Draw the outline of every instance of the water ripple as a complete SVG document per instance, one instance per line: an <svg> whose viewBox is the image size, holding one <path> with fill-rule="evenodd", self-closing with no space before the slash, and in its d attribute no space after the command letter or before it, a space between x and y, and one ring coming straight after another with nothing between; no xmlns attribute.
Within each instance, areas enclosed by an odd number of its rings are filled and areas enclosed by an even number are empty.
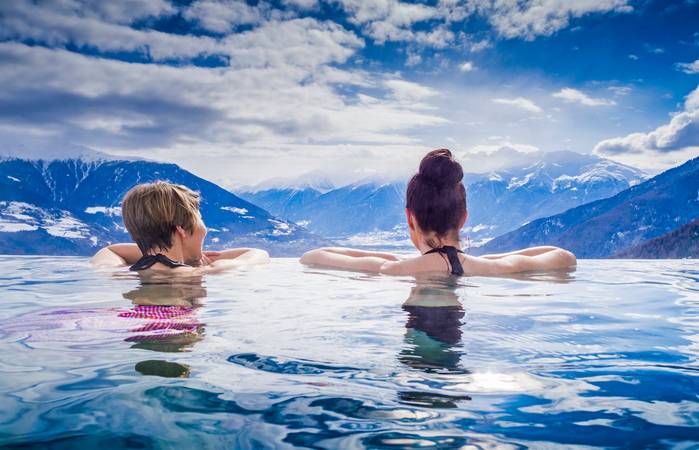
<svg viewBox="0 0 699 450"><path fill-rule="evenodd" d="M691 448L699 444L699 280L696 261L581 261L574 273L542 273L500 278L387 277L303 268L294 260L274 260L269 267L184 280L142 280L127 271L92 270L84 258L0 258L3 307L0 311L0 446L15 448L394 448Z"/></svg>

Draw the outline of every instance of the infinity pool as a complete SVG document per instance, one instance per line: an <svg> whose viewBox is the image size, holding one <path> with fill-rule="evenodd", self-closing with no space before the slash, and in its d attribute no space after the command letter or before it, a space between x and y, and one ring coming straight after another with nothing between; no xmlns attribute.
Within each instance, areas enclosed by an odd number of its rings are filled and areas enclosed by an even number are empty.
<svg viewBox="0 0 699 450"><path fill-rule="evenodd" d="M166 279L143 281L125 271L93 270L85 258L0 258L1 302L0 323L0 445L25 448L371 448L670 447L689 448L699 444L699 260L662 261L582 260L574 273L537 274L514 278L412 279L303 268L293 259L276 259L267 267L174 282Z"/></svg>

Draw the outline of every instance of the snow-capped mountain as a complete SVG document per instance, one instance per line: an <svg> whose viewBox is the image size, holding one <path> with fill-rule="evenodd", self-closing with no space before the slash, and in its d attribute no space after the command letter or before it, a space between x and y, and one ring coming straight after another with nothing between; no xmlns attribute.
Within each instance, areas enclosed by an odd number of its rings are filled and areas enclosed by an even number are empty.
<svg viewBox="0 0 699 450"><path fill-rule="evenodd" d="M476 253L497 253L535 245L555 245L569 249L581 258L596 258L607 257L617 254L636 257L636 250L631 251L631 247L645 243L649 240L673 231L694 220L699 216L699 158L695 158L639 184L622 191L612 197L588 203L549 217L538 219L518 229L494 239L478 249ZM677 234L667 235L664 241L652 243L648 248L640 248L638 255L645 255L644 251L660 246L663 242L676 248L684 238L687 248L697 245L691 241L695 239L690 226ZM668 247L666 256L673 256Z"/></svg>
<svg viewBox="0 0 699 450"><path fill-rule="evenodd" d="M522 167L483 174L467 173L463 179L466 186L469 217L464 233L472 245L477 245L538 218L548 216L591 201L609 197L643 180L646 174L636 169L591 155L562 151L543 154L539 160ZM364 243L376 245L382 239L385 244L400 242L410 245L407 240L405 220L405 194L406 182L368 182L353 184L322 193L314 189L292 188L270 189L253 192L240 192L242 197L264 207L273 213L287 218L305 226L311 231L353 245Z"/></svg>
<svg viewBox="0 0 699 450"><path fill-rule="evenodd" d="M272 215L264 209L174 165L141 160L125 160L79 149L78 153L58 152L64 159L48 159L40 154L32 159L11 155L0 158L0 254L90 254L103 245L130 240L124 228L120 213L120 202L126 192L137 183L164 180L186 185L202 194L201 210L209 230L206 243L213 248L250 245L265 248L275 255L295 255L326 242L295 224Z"/></svg>
<svg viewBox="0 0 699 450"><path fill-rule="evenodd" d="M338 187L326 174L318 170L314 170L306 173L298 177L291 178L285 177L277 177L265 179L254 185L247 185L243 186L234 184L229 186L230 190L237 192L258 192L270 190L311 190L326 193Z"/></svg>
<svg viewBox="0 0 699 450"><path fill-rule="evenodd" d="M242 197L274 209L281 215L286 214L294 221L321 235L336 238L382 230L391 230L404 219L404 185L393 183L382 184L376 183L363 184L359 183L338 188L324 194L314 189L277 189L241 194Z"/></svg>
<svg viewBox="0 0 699 450"><path fill-rule="evenodd" d="M526 167L491 173L482 179L467 184L468 205L470 217L466 231L473 243L478 244L486 240L505 233L538 218L549 216L586 203L611 196L643 180L646 174L636 169L591 155L585 155L569 152L553 152L546 155L545 159Z"/></svg>

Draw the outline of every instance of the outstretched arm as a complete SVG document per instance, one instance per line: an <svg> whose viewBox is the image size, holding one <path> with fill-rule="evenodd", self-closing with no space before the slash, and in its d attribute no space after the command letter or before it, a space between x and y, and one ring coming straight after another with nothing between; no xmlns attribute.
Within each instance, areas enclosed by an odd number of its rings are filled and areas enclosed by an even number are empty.
<svg viewBox="0 0 699 450"><path fill-rule="evenodd" d="M208 258L211 266L217 268L229 268L256 265L268 263L270 260L268 252L264 250L253 248L238 248L236 249L231 249L218 252L214 251L207 251L203 253L204 257Z"/></svg>
<svg viewBox="0 0 699 450"><path fill-rule="evenodd" d="M480 258L491 259L498 259L502 258L506 256L518 255L527 256L534 256L538 255L558 249L558 247L552 246L538 246L510 252L499 254L493 254L481 255Z"/></svg>
<svg viewBox="0 0 699 450"><path fill-rule="evenodd" d="M346 248L332 247L326 247L312 250L304 254L299 261L303 264L328 267L349 270L379 273L383 265L389 261L400 261L399 257L390 253L376 252L371 252Z"/></svg>
<svg viewBox="0 0 699 450"><path fill-rule="evenodd" d="M323 250L327 252L332 253L354 257L375 257L382 258L389 261L399 261L401 258L396 255L390 253L384 252L377 252L354 249L341 247L325 247L318 250Z"/></svg>
<svg viewBox="0 0 699 450"><path fill-rule="evenodd" d="M480 257L473 258L469 260L467 272L471 275L501 275L528 271L551 270L562 269L576 266L576 258L574 254L566 250L555 247L550 248L552 249L531 255L514 252L511 254L505 254L498 258L492 259Z"/></svg>
<svg viewBox="0 0 699 450"><path fill-rule="evenodd" d="M113 244L103 248L96 253L90 260L91 264L98 266L109 267L119 267L133 264L136 262L142 257L142 253L136 244L123 243L119 244Z"/></svg>

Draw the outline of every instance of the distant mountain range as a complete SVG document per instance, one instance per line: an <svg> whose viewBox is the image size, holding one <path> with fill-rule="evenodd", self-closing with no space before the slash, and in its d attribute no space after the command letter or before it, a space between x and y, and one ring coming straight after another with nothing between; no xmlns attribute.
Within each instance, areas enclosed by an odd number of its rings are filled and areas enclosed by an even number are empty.
<svg viewBox="0 0 699 450"><path fill-rule="evenodd" d="M393 231L396 239L406 239L404 193L405 185L397 183L379 183L371 182L355 184L334 189L326 193L322 193L312 188L298 189L275 189L252 193L241 193L241 197L262 205L278 214L306 227L313 232L334 239L340 239L352 236L383 231ZM389 237L386 241L393 240Z"/></svg>
<svg viewBox="0 0 699 450"><path fill-rule="evenodd" d="M695 219L673 231L621 251L613 255L614 258L657 259L699 258L699 219Z"/></svg>
<svg viewBox="0 0 699 450"><path fill-rule="evenodd" d="M549 216L586 203L611 196L645 179L645 174L636 169L591 155L562 151L542 154L539 160L529 163L525 166L486 174L466 173L464 181L467 190L469 218L464 232L473 245L480 244L538 218ZM239 192L240 196L265 208L275 214L307 227L309 231L337 240L347 245L408 245L405 214L405 181L388 183L366 181L325 191L307 187L272 188L257 191Z"/></svg>
<svg viewBox="0 0 699 450"><path fill-rule="evenodd" d="M120 205L123 195L137 183L165 180L185 185L202 193L202 213L209 230L206 243L213 248L240 246L255 246L268 249L274 255L295 255L328 242L293 223L272 215L268 211L174 165L141 160L115 159L95 152L81 151L60 159L24 159L18 156L3 157L0 161L0 254L17 254L86 255L109 243L131 241L122 223Z"/></svg>
<svg viewBox="0 0 699 450"><path fill-rule="evenodd" d="M518 229L492 240L482 247L473 250L474 254L496 253L534 245L556 245L569 249L582 258L605 258L616 254L629 256L640 254L660 245L676 246L687 245L696 245L691 225L686 229L679 229L677 235L671 232L699 217L699 158L695 158L679 166L666 171L640 184L625 190L609 198L589 203L546 218L536 220ZM644 242L667 233L671 233L658 241Z"/></svg>
<svg viewBox="0 0 699 450"><path fill-rule="evenodd" d="M166 180L188 186L202 193L202 213L209 229L207 244L210 248L254 246L268 249L273 256L297 256L306 250L338 241L343 245L374 247L409 247L404 208L405 182L362 182L336 188L325 182L311 186L268 189L236 195L173 164L115 158L85 148L60 151L57 158L18 154L0 157L0 254L89 255L107 243L130 241L122 222L120 204L124 194L137 183ZM646 181L644 172L594 156L555 151L528 165L486 174L466 174L469 220L465 233L472 243L486 243L470 250L475 255L545 244L558 245L574 251L581 258L612 257L696 257L699 209L699 157Z"/></svg>

